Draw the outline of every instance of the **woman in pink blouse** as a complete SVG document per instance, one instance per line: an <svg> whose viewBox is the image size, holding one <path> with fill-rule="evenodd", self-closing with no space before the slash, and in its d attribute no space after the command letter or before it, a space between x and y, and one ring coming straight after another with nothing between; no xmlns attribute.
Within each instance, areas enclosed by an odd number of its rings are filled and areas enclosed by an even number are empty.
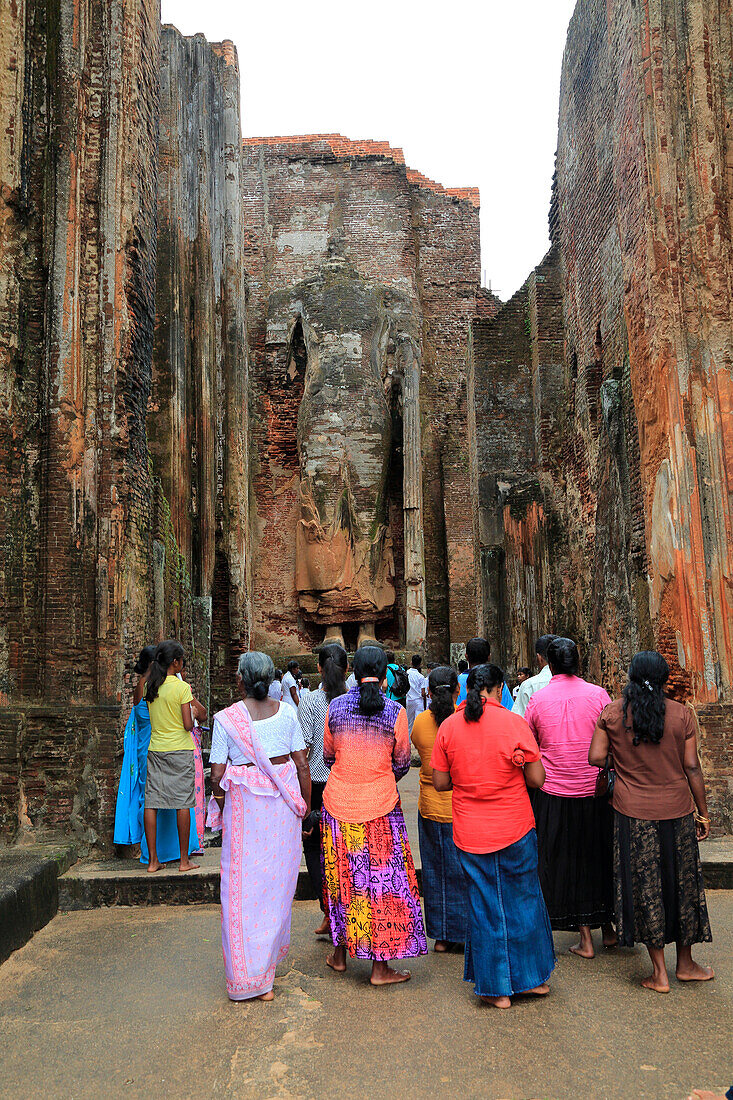
<svg viewBox="0 0 733 1100"><path fill-rule="evenodd" d="M594 797L598 768L588 765L588 752L598 716L611 699L604 689L579 677L579 655L575 643L569 638L555 638L548 648L548 662L553 676L549 684L531 697L524 716L538 743L547 777L543 788L534 792L532 798L537 830L539 854L539 875L553 930L579 930L580 942L569 950L586 959L594 958L591 928L602 927L604 947L615 946L616 938L613 926L613 817L608 797Z"/></svg>

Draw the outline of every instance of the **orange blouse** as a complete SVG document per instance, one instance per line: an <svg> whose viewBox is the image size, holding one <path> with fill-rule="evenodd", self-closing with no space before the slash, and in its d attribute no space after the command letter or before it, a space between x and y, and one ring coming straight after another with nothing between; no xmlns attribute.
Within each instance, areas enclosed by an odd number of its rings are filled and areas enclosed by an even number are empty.
<svg viewBox="0 0 733 1100"><path fill-rule="evenodd" d="M395 782L409 771L411 754L406 710L394 701L386 699L383 712L372 716L361 715L358 710L359 689L355 688L330 703L324 733L324 761L331 769L323 794L323 803L328 813L339 820L354 824L370 821L388 814L400 800Z"/></svg>

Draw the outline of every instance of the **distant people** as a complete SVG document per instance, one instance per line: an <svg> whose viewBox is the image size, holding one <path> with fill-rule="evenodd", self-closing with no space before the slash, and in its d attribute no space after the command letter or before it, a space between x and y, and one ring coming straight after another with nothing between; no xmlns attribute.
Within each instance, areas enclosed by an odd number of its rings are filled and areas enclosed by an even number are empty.
<svg viewBox="0 0 733 1100"><path fill-rule="evenodd" d="M650 953L653 971L641 984L658 993L669 993L669 981L664 958L664 945L675 941L677 953L676 976L679 981L707 981L714 977L713 969L697 964L692 957L692 944L712 941L698 842L707 838L710 831L704 779L698 755L696 718L692 709L665 696L670 667L657 651L642 651L632 658L622 698L608 705L600 715L589 751L589 764L603 768L611 755L615 776L611 802L615 812L614 858L615 870L615 902L619 943L627 947L641 941Z"/></svg>
<svg viewBox="0 0 733 1100"><path fill-rule="evenodd" d="M441 724L432 754L433 782L437 792L453 791L453 833L467 885L468 907L464 979L473 982L479 999L500 1009L511 1008L511 997L520 993L544 995L550 991L547 982L555 964L552 932L537 873L537 841L527 787L540 788L545 777L539 750L525 722L502 706L503 671L495 665L481 665L469 671L467 702Z"/></svg>
<svg viewBox="0 0 733 1100"><path fill-rule="evenodd" d="M469 668L468 663L465 659L461 659L458 661L457 668L458 674L459 676L467 674ZM459 683L459 692L461 686Z"/></svg>
<svg viewBox="0 0 733 1100"><path fill-rule="evenodd" d="M378 986L408 981L410 971L398 971L387 965L392 961L428 953L415 870L396 783L409 771L411 754L405 710L380 692L387 664L383 649L366 645L356 652L354 666L357 688L330 702L324 732L324 761L331 770L324 792L322 817L324 872L333 952L325 961L336 973L346 970L346 956L372 960L371 983Z"/></svg>
<svg viewBox="0 0 733 1100"><path fill-rule="evenodd" d="M466 644L466 654L469 670L489 662L491 650L490 644L485 638L473 638ZM458 675L460 689L458 699L459 706L466 700L468 672L463 672ZM502 688L501 705L511 710L513 706L512 696L505 682Z"/></svg>
<svg viewBox="0 0 733 1100"><path fill-rule="evenodd" d="M512 696L515 702L517 698L521 685L528 679L530 678L532 674L530 668L525 666L519 668L517 671L517 682L512 692Z"/></svg>
<svg viewBox="0 0 733 1100"><path fill-rule="evenodd" d="M514 713L524 716L529 701L533 694L547 686L552 677L547 661L547 649L556 636L551 634L547 634L538 638L535 644L535 650L539 672L534 676L527 677L521 684L512 708Z"/></svg>
<svg viewBox="0 0 733 1100"><path fill-rule="evenodd" d="M302 698L297 712L305 742L311 779L311 819L303 837L303 847L312 890L325 915L321 861L321 832L320 819L323 802L323 792L330 772L323 759L325 722L330 702L346 693L345 677L348 667L348 659L345 651L339 644L334 643L321 647L318 654L318 666L321 677L320 687ZM321 924L315 931L315 935L326 935L330 928L327 913Z"/></svg>
<svg viewBox="0 0 733 1100"><path fill-rule="evenodd" d="M291 912L300 867L302 822L310 810L311 782L302 732L293 708L268 697L274 671L272 659L262 652L247 652L239 658L237 680L243 699L215 715L210 753L212 790L208 822L215 830L223 828L221 858L221 931L228 997L232 1000L272 1000L276 966L289 951Z"/></svg>
<svg viewBox="0 0 733 1100"><path fill-rule="evenodd" d="M309 694L310 694L310 680L307 676L303 676L300 681L300 702L302 702L303 698Z"/></svg>
<svg viewBox="0 0 733 1100"><path fill-rule="evenodd" d="M283 674L282 670L276 668L274 672L274 676L268 691L268 697L278 702L282 700L282 682Z"/></svg>
<svg viewBox="0 0 733 1100"><path fill-rule="evenodd" d="M189 855L191 820L190 810L194 808L194 830L195 826L195 793L196 779L192 731L195 717L202 724L206 719L206 710L194 696L187 682L178 678L186 663L183 647L177 641L169 640L158 645L144 688L152 730L148 753L145 795L144 828L149 856L148 873L154 873L162 867L157 846L158 812L173 809L176 813L181 873L195 869L198 865L191 862Z"/></svg>
<svg viewBox="0 0 733 1100"><path fill-rule="evenodd" d="M585 681L579 674L579 655L575 643L569 638L554 638L546 651L552 677L548 685L531 696L524 716L539 746L547 778L542 789L535 791L532 800L538 839L540 881L553 930L579 931L579 941L569 951L587 960L595 957L591 930L601 926L605 948L617 944L613 924L613 814L607 797L595 797L598 771L588 764L588 752L599 715L611 700L604 688Z"/></svg>
<svg viewBox="0 0 733 1100"><path fill-rule="evenodd" d="M418 831L422 869L422 884L427 936L435 940L434 950L439 953L447 951L451 944L465 944L467 902L465 881L458 853L453 840L452 793L435 791L432 781L431 755L440 726L454 711L459 688L456 670L449 667L436 667L430 673L428 679L429 708L416 716L412 730L411 739L420 756L418 815Z"/></svg>
<svg viewBox="0 0 733 1100"><path fill-rule="evenodd" d="M194 717L193 727L191 732L194 748L195 794L194 814L198 844L195 854L204 855L205 831L205 779L202 750L202 730L198 720ZM187 665L184 657L184 667L178 678L188 682Z"/></svg>
<svg viewBox="0 0 733 1100"><path fill-rule="evenodd" d="M299 662L292 658L287 665L287 669L282 678L281 686L282 696L282 700L291 706L297 711L300 699L298 687L298 678L300 674Z"/></svg>
<svg viewBox="0 0 733 1100"><path fill-rule="evenodd" d="M409 679L405 670L398 664L395 651L387 650L385 656L387 663L384 690L387 698L396 702L406 708L407 704L407 696L410 686Z"/></svg>
<svg viewBox="0 0 733 1100"><path fill-rule="evenodd" d="M412 656L411 667L406 671L409 682L409 688L406 698L406 705L409 733L411 734L414 721L417 714L425 710L427 703L427 681L422 672L422 659L418 653Z"/></svg>

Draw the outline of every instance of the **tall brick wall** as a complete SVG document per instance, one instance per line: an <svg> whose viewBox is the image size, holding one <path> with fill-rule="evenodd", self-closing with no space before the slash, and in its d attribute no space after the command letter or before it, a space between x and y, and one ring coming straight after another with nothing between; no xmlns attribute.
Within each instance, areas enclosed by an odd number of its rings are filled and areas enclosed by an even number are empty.
<svg viewBox="0 0 733 1100"><path fill-rule="evenodd" d="M730 126L733 97L730 4L654 0L647 4L581 0L571 21L563 66L556 179L550 217L553 250L519 295L492 320L474 322L469 367L477 427L472 453L478 496L477 553L481 555L481 609L487 629L494 629L510 667L528 656L532 633L546 629L567 631L580 641L588 674L617 691L634 650L654 646L664 654L672 669L672 691L698 705L713 810L718 824L730 827L733 797L730 760L732 639L731 442L731 208L733 185ZM528 445L525 402L507 433L492 426L482 440L480 418L494 409L496 395L530 372L533 443ZM527 304L524 329L518 316Z"/></svg>
<svg viewBox="0 0 733 1100"><path fill-rule="evenodd" d="M4 704L0 732L0 831L12 839L19 827L72 828L91 844L107 829L113 810L120 711L126 668L144 622L148 482L144 424L153 329L159 13L155 0L87 2L54 6L32 2L4 7L1 33L0 160L2 259L0 290L0 463L0 603L9 610L0 629L0 678Z"/></svg>
<svg viewBox="0 0 733 1100"><path fill-rule="evenodd" d="M196 689L206 697L211 683L214 705L227 705L231 699L235 661L248 639L247 543L248 535L247 404L247 358L240 166L239 68L232 43L210 44L200 35L188 39L172 27L164 27L162 36L158 214L158 251L155 344L151 398L147 426L153 474L157 482L157 536L165 606L159 612L155 635L181 637L190 652Z"/></svg>
<svg viewBox="0 0 733 1100"><path fill-rule="evenodd" d="M476 311L480 267L477 193L469 189L448 191L405 167L401 152L379 142L355 143L336 135L313 135L299 138L245 139L242 160L251 374L253 517L253 615L255 644L282 654L310 650L321 636L297 615L294 533L299 511L299 473L296 432L303 380L289 351L298 303L282 304L292 290L315 276L331 255L341 255L360 278L398 297L406 330L413 331L421 359L420 391L423 509L428 651L447 658L450 640L464 642L475 632L475 600L465 372L467 328ZM399 462L392 471L393 518L400 512ZM403 627L398 620L382 629L384 638L400 645ZM405 601L402 577L398 576L398 611ZM402 535L396 518L392 538L398 549Z"/></svg>

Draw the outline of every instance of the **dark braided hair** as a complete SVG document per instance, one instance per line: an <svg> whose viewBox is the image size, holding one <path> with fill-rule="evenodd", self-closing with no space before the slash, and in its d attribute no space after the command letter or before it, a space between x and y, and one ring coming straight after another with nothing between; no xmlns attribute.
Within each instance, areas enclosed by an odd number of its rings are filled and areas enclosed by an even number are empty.
<svg viewBox="0 0 733 1100"><path fill-rule="evenodd" d="M484 707L484 700L480 694L483 689L490 691L498 685L503 685L505 681L504 672L499 666L492 664L485 664L474 667L469 671L467 682L467 697L464 712L466 722L477 722L482 718Z"/></svg>
<svg viewBox="0 0 733 1100"><path fill-rule="evenodd" d="M428 679L428 685L431 697L429 709L438 728L446 718L453 714L455 709L453 696L458 686L458 677L455 669L447 666L439 666L430 671Z"/></svg>
<svg viewBox="0 0 733 1100"><path fill-rule="evenodd" d="M623 708L624 726L627 730L633 728L633 743L636 747L641 742L658 744L663 736L666 706L666 699L664 689L670 674L670 669L665 659L657 651L641 651L633 657L628 670L628 682L623 692ZM628 720L628 711L630 705L632 712L632 725Z"/></svg>
<svg viewBox="0 0 733 1100"><path fill-rule="evenodd" d="M387 664L386 654L379 646L363 646L357 650L354 661L354 675L358 685L360 694L359 711L362 715L371 716L383 711L385 704L385 698L381 691L381 684L386 674ZM370 682L364 683L364 678L369 678Z"/></svg>
<svg viewBox="0 0 733 1100"><path fill-rule="evenodd" d="M331 643L322 647L318 653L318 664L322 674L322 681L321 686L329 702L346 693L345 677L348 669L348 658L345 650L338 643Z"/></svg>
<svg viewBox="0 0 733 1100"><path fill-rule="evenodd" d="M184 650L181 644L174 640L165 640L156 648L151 670L145 686L145 697L148 703L152 703L157 697L159 689L166 679L168 669L175 661L185 657Z"/></svg>

